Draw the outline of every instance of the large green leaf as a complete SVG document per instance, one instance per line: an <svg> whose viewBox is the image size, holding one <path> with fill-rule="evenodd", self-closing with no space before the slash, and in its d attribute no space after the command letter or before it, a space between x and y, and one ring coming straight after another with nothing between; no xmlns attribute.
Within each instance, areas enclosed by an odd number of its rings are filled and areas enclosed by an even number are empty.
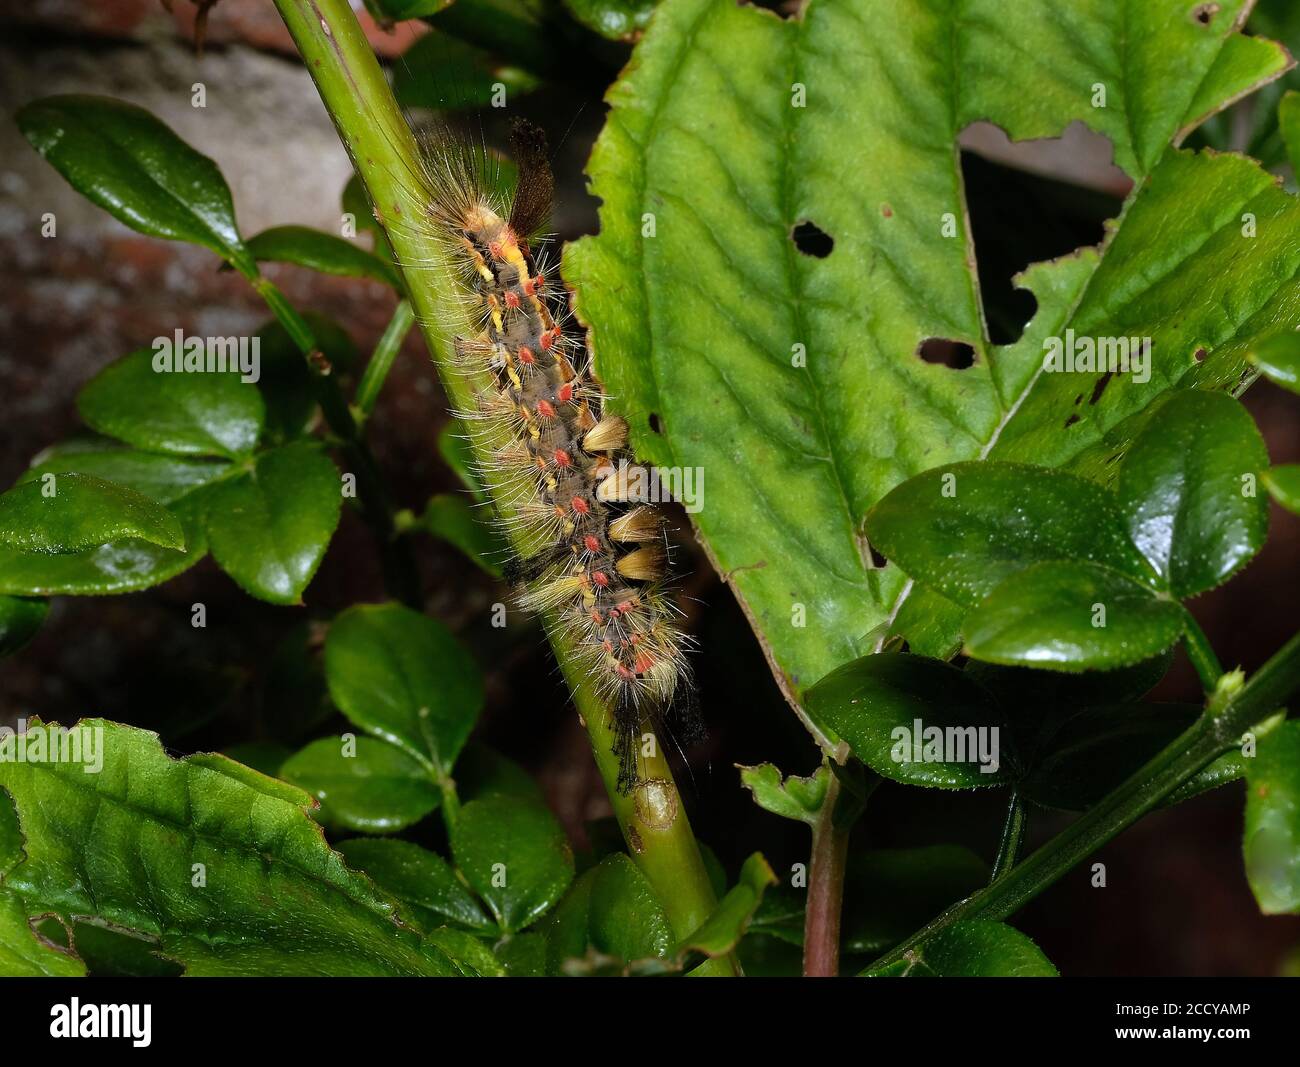
<svg viewBox="0 0 1300 1067"><path fill-rule="evenodd" d="M259 454L246 473L215 486L208 497L208 535L214 559L248 593L273 603L297 604L324 555L339 520L342 494L338 471L316 442L299 441Z"/></svg>
<svg viewBox="0 0 1300 1067"><path fill-rule="evenodd" d="M364 872L402 904L402 917L419 929L429 930L450 922L462 927L483 932L492 932L495 928L492 921L445 860L436 854L409 842L395 839L354 838L337 846L349 865Z"/></svg>
<svg viewBox="0 0 1300 1067"><path fill-rule="evenodd" d="M334 703L359 727L396 745L439 775L448 776L483 704L483 677L471 656L442 623L396 603L354 606L338 616L330 628L325 650L325 674Z"/></svg>
<svg viewBox="0 0 1300 1067"><path fill-rule="evenodd" d="M126 486L162 504L172 504L194 491L218 479L232 469L230 463L220 459L198 458L138 451L103 439L72 440L46 450L36 457L31 468L22 475L20 482L38 481L43 474L72 472L91 476Z"/></svg>
<svg viewBox="0 0 1300 1067"><path fill-rule="evenodd" d="M956 922L908 952L906 958L887 967L870 969L866 974L878 977L1056 977L1057 970L1028 937L1008 925L986 920Z"/></svg>
<svg viewBox="0 0 1300 1067"><path fill-rule="evenodd" d="M329 849L318 826L308 816L311 798L293 786L270 779L220 756L199 754L179 761L168 757L153 733L98 720L82 720L81 727L101 731L102 772L90 775L83 764L64 762L0 762L0 786L14 798L26 857L5 875L4 887L20 895L29 915L86 916L149 936L162 953L185 964L189 974L446 975L462 971L442 949L396 921L392 904Z"/></svg>
<svg viewBox="0 0 1300 1067"><path fill-rule="evenodd" d="M165 548L184 550L186 541L181 524L165 506L133 489L89 475L73 473L49 474L36 481L25 482L0 495L0 545L25 553L68 554L127 539L136 539Z"/></svg>
<svg viewBox="0 0 1300 1067"><path fill-rule="evenodd" d="M1262 911L1267 914L1300 913L1300 722L1290 721L1260 738L1256 758L1247 760L1247 801L1244 841L1246 873L1252 889Z"/></svg>
<svg viewBox="0 0 1300 1067"><path fill-rule="evenodd" d="M29 141L73 187L133 229L155 236L192 242L211 249L247 274L257 270L241 241L235 221L230 191L215 163L186 144L174 132L145 109L116 99L85 95L47 97L27 105L18 112L18 124Z"/></svg>
<svg viewBox="0 0 1300 1067"><path fill-rule="evenodd" d="M1248 341L1288 315L1300 286L1300 207L1249 159L1166 150L1202 119L1287 67L1284 50L1236 31L1245 0L1218 3L1205 25L1190 16L1187 0L1024 0L808 1L799 18L781 20L756 7L705 0L663 0L626 73L610 92L611 112L588 169L602 203L600 235L568 247L564 263L580 316L591 325L597 365L643 459L662 466L703 468L709 480L697 527L770 652L780 679L793 693L875 645L866 636L890 616L906 584L896 567L874 568L861 532L867 511L895 484L926 469L989 456L1098 473L1131 432L1124 423L1174 385L1220 386L1238 381ZM975 120L991 120L1015 139L1056 136L1077 120L1106 135L1137 185L1104 246L1030 268L1020 279L1039 305L1020 343L991 345L983 320L955 138ZM1150 380L1117 373L1101 390L1097 373L1040 373L1046 338L1076 336L1152 338ZM974 364L961 371L919 359L918 346L930 337L972 345ZM834 242L825 257L802 254L790 234L807 220ZM1244 214L1254 216L1256 237L1243 237ZM1097 85L1106 88L1105 107L1093 106Z"/></svg>
<svg viewBox="0 0 1300 1067"><path fill-rule="evenodd" d="M262 397L254 384L240 380L240 373L155 371L153 349L139 349L105 368L80 391L77 401L80 414L89 426L143 450L200 455L237 456L250 452L257 442L265 417Z"/></svg>

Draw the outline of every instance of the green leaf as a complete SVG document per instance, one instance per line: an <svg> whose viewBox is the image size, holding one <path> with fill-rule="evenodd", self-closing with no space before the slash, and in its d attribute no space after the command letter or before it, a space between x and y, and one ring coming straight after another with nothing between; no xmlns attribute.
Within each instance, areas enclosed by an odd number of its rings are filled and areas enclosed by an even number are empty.
<svg viewBox="0 0 1300 1067"><path fill-rule="evenodd" d="M423 35L403 53L401 62L395 67L393 86L398 102L403 108L428 108L439 111L461 108L492 106L496 85L504 85L508 100L529 92L542 84L536 77L521 68L502 62L490 52L435 29Z"/></svg>
<svg viewBox="0 0 1300 1067"><path fill-rule="evenodd" d="M515 762L480 743L469 742L455 761L455 779L460 800L466 801L492 795L522 798L526 800L541 802L544 796L537 782Z"/></svg>
<svg viewBox="0 0 1300 1067"><path fill-rule="evenodd" d="M231 463L218 459L195 458L138 451L101 438L68 441L42 452L20 479L20 483L39 481L45 473L74 473L91 476L128 487L162 504L173 504L194 491L217 480L232 470Z"/></svg>
<svg viewBox="0 0 1300 1067"><path fill-rule="evenodd" d="M256 260L291 263L332 275L367 278L390 286L400 292L402 287L396 271L391 264L363 248L335 235L301 226L287 225L267 229L248 240L247 249Z"/></svg>
<svg viewBox="0 0 1300 1067"><path fill-rule="evenodd" d="M171 760L152 733L98 720L83 720L80 727L102 731L103 770L89 775L80 764L0 762L0 785L14 797L27 856L5 876L4 886L21 896L28 913L86 917L156 938L163 954L184 964L191 975L448 975L462 972L444 952L395 920L392 906L365 877L348 870L308 815L309 795L213 754Z"/></svg>
<svg viewBox="0 0 1300 1067"><path fill-rule="evenodd" d="M1029 938L1006 924L984 920L956 922L907 953L907 958L884 968L870 969L864 974L876 977L1057 977L1057 970Z"/></svg>
<svg viewBox="0 0 1300 1067"><path fill-rule="evenodd" d="M767 888L776 884L777 880L770 866L760 853L754 853L744 862L737 883L724 896L715 909L698 929L682 941L680 950L700 952L712 959L732 952L745 933L761 902Z"/></svg>
<svg viewBox="0 0 1300 1067"><path fill-rule="evenodd" d="M1268 468L1268 453L1253 421L1242 405L1227 395L1192 391L1173 394L1133 443L1119 471L1118 500L1124 512L1130 537L1169 589L1180 599L1193 596L1223 582L1262 548L1267 532L1267 506L1256 490L1256 478Z"/></svg>
<svg viewBox="0 0 1300 1067"><path fill-rule="evenodd" d="M1278 106L1278 119L1280 131L1294 173L1300 178L1300 92L1289 90L1282 96Z"/></svg>
<svg viewBox="0 0 1300 1067"><path fill-rule="evenodd" d="M889 949L955 902L966 897L989 882L989 866L969 849L954 845L937 845L911 848L856 850L849 855L843 904L842 937L846 952L874 955ZM802 917L799 928L799 943L802 944Z"/></svg>
<svg viewBox="0 0 1300 1067"><path fill-rule="evenodd" d="M102 595L137 591L157 585L192 567L203 558L207 551L200 492L184 498L171 508L183 527L186 551L164 548L141 539L131 538L74 553L56 555L20 552L0 545L0 593L23 595Z"/></svg>
<svg viewBox="0 0 1300 1067"><path fill-rule="evenodd" d="M1294 464L1274 466L1263 474L1262 479L1270 494L1277 503L1293 513L1300 514L1300 465Z"/></svg>
<svg viewBox="0 0 1300 1067"><path fill-rule="evenodd" d="M882 776L902 783L934 788L964 789L1001 785L1015 776L1004 717L988 692L959 669L943 662L902 653L884 653L861 658L841 667L817 683L805 694L808 711L817 721L829 724L849 745L856 756Z"/></svg>
<svg viewBox="0 0 1300 1067"><path fill-rule="evenodd" d="M576 21L605 37L616 40L634 40L646 26L659 0L564 0L564 5Z"/></svg>
<svg viewBox="0 0 1300 1067"><path fill-rule="evenodd" d="M1085 708L1068 717L1045 742L1032 770L1018 786L1023 796L1039 804L1059 809L1081 811L1093 806L1172 742L1200 717L1198 706L1169 704L1138 704Z"/></svg>
<svg viewBox="0 0 1300 1067"><path fill-rule="evenodd" d="M130 538L167 548L183 550L187 544L181 524L167 508L135 490L90 475L64 473L21 484L0 496L0 545L25 553L68 554Z"/></svg>
<svg viewBox="0 0 1300 1067"><path fill-rule="evenodd" d="M219 484L212 490L208 503L208 533L212 554L220 566L249 594L272 603L297 604L321 561L338 522L341 505L341 486L337 469L315 442L301 441L260 453L247 473Z"/></svg>
<svg viewBox="0 0 1300 1067"><path fill-rule="evenodd" d="M1255 759L1247 761L1247 800L1245 820L1244 851L1247 878L1262 912L1266 914L1292 914L1300 912L1300 722L1290 721L1260 738Z"/></svg>
<svg viewBox="0 0 1300 1067"><path fill-rule="evenodd" d="M459 549L488 574L499 578L502 574L501 560L508 557L509 547L493 523L490 515L481 507L477 508L462 495L445 493L431 497L419 521L421 526L434 536L450 543Z"/></svg>
<svg viewBox="0 0 1300 1067"><path fill-rule="evenodd" d="M27 644L38 632L48 613L48 600L7 596L0 596L0 657L11 655Z"/></svg>
<svg viewBox="0 0 1300 1067"><path fill-rule="evenodd" d="M77 190L131 228L153 236L190 242L209 248L247 275L256 274L256 267L242 243L236 224L230 191L215 162L191 148L168 127L143 108L118 100L90 95L68 95L43 98L23 107L16 115L19 127L38 152Z"/></svg>
<svg viewBox="0 0 1300 1067"><path fill-rule="evenodd" d="M495 795L470 802L463 807L450 835L453 859L473 890L486 902L501 930L515 934L537 920L558 900L574 877L573 853L556 819L543 804Z"/></svg>
<svg viewBox="0 0 1300 1067"><path fill-rule="evenodd" d="M434 14L451 5L455 0L365 0L367 9L378 19L397 20L412 19Z"/></svg>
<svg viewBox="0 0 1300 1067"><path fill-rule="evenodd" d="M357 605L340 614L331 626L325 647L325 672L332 700L356 726L400 747L441 777L448 777L481 708L484 695L481 673L470 655L443 624L398 603Z"/></svg>
<svg viewBox="0 0 1300 1067"><path fill-rule="evenodd" d="M1247 351L1248 360L1274 383L1293 392L1300 393L1300 332L1289 327L1266 335L1256 341Z"/></svg>
<svg viewBox="0 0 1300 1067"><path fill-rule="evenodd" d="M831 777L831 771L824 765L808 777L790 776L784 779L779 769L770 762L753 767L739 766L741 783L751 791L755 803L766 810L785 817L814 825L824 802Z"/></svg>
<svg viewBox="0 0 1300 1067"><path fill-rule="evenodd" d="M87 969L76 956L40 937L29 922L27 909L18 895L0 885L0 974L7 978L56 977L72 977L85 975Z"/></svg>
<svg viewBox="0 0 1300 1067"><path fill-rule="evenodd" d="M105 368L80 391L77 400L78 410L87 425L145 451L236 457L249 453L255 447L265 419L264 405L258 390L234 371L186 372L155 370L155 350L140 348ZM157 366L167 366L160 357Z"/></svg>
<svg viewBox="0 0 1300 1067"><path fill-rule="evenodd" d="M341 843L338 848L350 866L367 874L383 890L399 901L403 918L419 929L428 931L449 922L467 929L491 933L496 926L442 857L412 843L394 839L356 838Z"/></svg>
<svg viewBox="0 0 1300 1067"><path fill-rule="evenodd" d="M876 0L811 1L798 19L715 0L663 0L625 73L609 92L610 113L589 165L592 194L601 201L599 234L567 246L564 267L579 317L591 327L599 376L631 426L631 446L647 464L709 471L705 505L693 521L794 693L869 649L862 639L894 613L906 582L897 567L875 568L861 536L867 512L894 486L926 470L984 458L1092 469L1128 438L1131 420L1173 385L1215 387L1237 383L1250 340L1290 317L1300 285L1300 206L1257 165L1241 157L1168 150L1200 121L1287 68L1285 50L1237 30L1245 0L1224 0L1207 26L1189 17L1189 0L917 3ZM956 144L959 133L977 119L993 122L1015 140L1056 136L1077 121L1107 136L1135 187L1104 246L1029 268L1018 280L1038 302L1022 341L998 347L987 336ZM1092 404L1100 373L1041 373L1046 338L1151 338L1149 374L1116 374ZM971 344L974 364L959 371L919 359L918 346L931 337ZM802 253L790 236L806 220L834 242L825 257ZM1257 216L1258 237L1241 237L1245 212ZM1092 106L1096 83L1107 87L1107 107Z"/></svg>
<svg viewBox="0 0 1300 1067"><path fill-rule="evenodd" d="M356 746L352 755L345 754L343 740L328 737L312 742L289 758L280 769L278 776L309 791L320 803L319 819L326 825L366 833L394 832L417 822L436 808L442 796L423 766L394 745L366 737L351 737L349 744Z"/></svg>
<svg viewBox="0 0 1300 1067"><path fill-rule="evenodd" d="M965 651L970 657L1000 664L1048 668L1060 671L1104 670L1128 666L1156 656L1179 639L1185 621L1181 607L1116 571L1089 563L1039 563L1007 579L965 620Z"/></svg>
<svg viewBox="0 0 1300 1067"><path fill-rule="evenodd" d="M1150 573L1125 535L1122 519L1111 494L1093 483L1065 473L1018 464L968 463L926 472L893 489L868 515L867 531L873 545L914 578L960 604L975 607L1007 577L1035 563L1060 560L1083 560L1111 565L1138 579Z"/></svg>

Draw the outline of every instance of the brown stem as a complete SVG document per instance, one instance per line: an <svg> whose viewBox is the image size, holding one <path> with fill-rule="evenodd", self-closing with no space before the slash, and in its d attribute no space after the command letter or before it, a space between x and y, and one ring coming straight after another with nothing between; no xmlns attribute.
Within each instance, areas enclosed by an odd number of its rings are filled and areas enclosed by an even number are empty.
<svg viewBox="0 0 1300 1067"><path fill-rule="evenodd" d="M841 786L839 779L833 774L821 810L813 827L804 938L804 977L834 977L838 975L840 932L845 871L850 827L836 825L835 812Z"/></svg>

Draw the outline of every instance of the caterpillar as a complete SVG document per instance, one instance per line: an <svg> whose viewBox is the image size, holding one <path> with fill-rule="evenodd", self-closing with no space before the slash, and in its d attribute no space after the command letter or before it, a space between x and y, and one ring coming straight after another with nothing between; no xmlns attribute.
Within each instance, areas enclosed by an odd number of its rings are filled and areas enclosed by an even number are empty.
<svg viewBox="0 0 1300 1067"><path fill-rule="evenodd" d="M679 612L668 586L669 548L664 518L656 508L632 499L636 482L625 419L606 411L606 396L593 371L589 346L564 329L570 317L566 292L546 259L546 239L540 235L549 220L554 188L544 133L520 119L512 129L511 146L519 177L504 183L489 154L443 129L422 139L420 186L426 209L422 221L454 267L457 298L477 332L451 338L457 361L481 379L488 370L492 386L478 390L472 410L453 412L463 420L488 424L486 438L502 441L480 473L488 484L508 489L507 539L524 547L506 569L521 588L520 605L533 612L546 613L570 635L582 670L612 711L620 793L630 793L639 781L637 740L644 721L677 728L677 741L698 739L701 733L685 651L689 642L675 621Z"/></svg>

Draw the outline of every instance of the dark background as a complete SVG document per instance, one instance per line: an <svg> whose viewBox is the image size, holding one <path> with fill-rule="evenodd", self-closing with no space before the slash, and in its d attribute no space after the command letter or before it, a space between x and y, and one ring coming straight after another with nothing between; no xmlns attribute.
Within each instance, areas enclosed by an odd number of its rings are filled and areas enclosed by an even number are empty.
<svg viewBox="0 0 1300 1067"><path fill-rule="evenodd" d="M146 106L223 167L245 235L290 222L336 232L349 163L272 7L266 0L223 0L211 13L205 54L194 55L192 7L180 1L173 16L150 0L37 0L0 9L0 370L0 485L10 485L41 449L77 432L74 395L99 369L160 334L249 334L270 316L240 278L219 272L210 252L135 235L71 191L27 146L9 118L28 99L59 92L103 92ZM34 714L66 722L97 714L157 729L175 752L286 738L285 709L319 700L312 686L267 653L289 637L317 643L328 618L352 602L383 599L373 544L356 514L348 510L302 609L273 607L248 598L208 560L165 586L132 596L55 599L46 626L30 646L0 665L0 722ZM1242 787L1238 784L1147 818L1095 857L1107 866L1108 888L1093 889L1083 866L1026 908L1016 920L1066 975L1266 975L1297 967L1300 919L1260 917L1243 876L1240 850ZM758 810L739 786L734 764L772 760L788 772L810 773L819 755L779 695L732 595L713 574L678 515L690 626L698 634L701 704L712 734L679 777L696 829L732 870L753 850L762 850L779 873L807 859L807 830ZM518 622L501 632L487 626L488 608L505 593L448 545L425 538L416 544L428 612L446 621L480 655L489 680L489 703L477 735L530 768L579 847L589 820L608 814L608 803L537 627ZM968 130L964 157L989 321L1013 332L1034 310L1008 281L1023 265L1096 241L1127 187L1104 141L1072 127L1064 142L1012 147L991 127ZM1257 666L1295 630L1300 521L1274 508L1270 544L1241 576L1193 606L1225 665ZM414 333L387 382L370 427L371 441L400 506L419 509L431 494L459 487L436 453L445 404L421 343ZM855 848L956 841L992 859L1002 812L1002 798L884 786L855 834ZM594 230L597 221L580 172L603 115L598 92L546 89L522 105L553 134L560 191L556 227L564 240ZM265 271L298 307L325 313L342 324L363 354L373 346L393 310L394 296L381 285L269 264ZM1277 462L1300 462L1296 399L1260 383L1246 397ZM1200 690L1182 654L1155 697L1196 701ZM373 43L384 56L400 56L418 31L408 22L391 35L366 21ZM1042 812L1031 822L1029 846L1060 830L1067 818ZM40 216L56 212L59 237L39 237ZM207 605L208 628L191 628L190 606ZM206 84L208 107L191 108L191 85Z"/></svg>

